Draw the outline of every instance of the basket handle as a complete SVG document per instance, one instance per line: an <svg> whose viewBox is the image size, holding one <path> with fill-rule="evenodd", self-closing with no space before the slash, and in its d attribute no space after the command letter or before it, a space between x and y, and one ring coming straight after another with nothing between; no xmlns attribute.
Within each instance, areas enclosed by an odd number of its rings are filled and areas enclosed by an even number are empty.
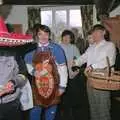
<svg viewBox="0 0 120 120"><path fill-rule="evenodd" d="M111 70L110 61L108 56L106 56L107 66L108 77L112 76L111 75Z"/></svg>

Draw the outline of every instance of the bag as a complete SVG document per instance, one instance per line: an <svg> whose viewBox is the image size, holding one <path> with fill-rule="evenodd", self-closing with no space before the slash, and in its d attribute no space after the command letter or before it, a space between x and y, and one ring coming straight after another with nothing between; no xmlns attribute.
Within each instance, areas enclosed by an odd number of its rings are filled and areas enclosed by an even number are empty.
<svg viewBox="0 0 120 120"><path fill-rule="evenodd" d="M34 97L33 95L35 105L41 105L45 107L47 107L54 104L58 104L60 100L58 94L59 77L56 64L55 65L54 56L53 58L51 51L49 50L45 50L47 51L40 51L35 53L33 59L33 66L35 69L34 77L35 75L35 77L32 82L33 82L32 85L33 91Z"/></svg>
<svg viewBox="0 0 120 120"><path fill-rule="evenodd" d="M32 108L33 108L33 99L31 86L29 82L29 80L27 80L27 82L23 88L21 90L21 95L20 99L21 105L21 110L26 111L24 110L28 110Z"/></svg>

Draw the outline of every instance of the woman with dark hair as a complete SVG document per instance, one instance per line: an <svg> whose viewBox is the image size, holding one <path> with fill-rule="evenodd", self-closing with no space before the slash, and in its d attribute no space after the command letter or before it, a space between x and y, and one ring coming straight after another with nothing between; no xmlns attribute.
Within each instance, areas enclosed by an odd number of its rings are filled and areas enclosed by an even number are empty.
<svg viewBox="0 0 120 120"><path fill-rule="evenodd" d="M70 38L70 42L71 44L75 44L75 37L73 32L69 30L64 30L62 33L61 38L62 36L62 41L64 36L69 36Z"/></svg>
<svg viewBox="0 0 120 120"><path fill-rule="evenodd" d="M65 30L62 32L61 39L61 44L60 45L63 49L65 53L67 61L68 68L69 74L69 78L73 78L76 74L72 72L71 68L70 63L73 59L79 57L80 55L78 48L73 44L74 42L74 38L75 38L73 33L69 30Z"/></svg>
<svg viewBox="0 0 120 120"><path fill-rule="evenodd" d="M71 41L74 41L74 34L69 30L65 30L62 32L61 39L61 44L60 44L63 49L64 49L67 61L68 69L69 72L68 83L67 87L66 92L63 97L62 99L62 103L60 105L60 114L62 110L62 114L59 116L61 117L60 120L76 120L80 118L84 120L88 120L88 114L87 107L88 109L87 95L85 89L85 79L86 79L82 71L82 68L77 67L72 68L71 63L72 60L78 58L80 55L78 48L73 44L71 44Z"/></svg>
<svg viewBox="0 0 120 120"><path fill-rule="evenodd" d="M44 25L38 24L35 29L36 33L37 44L37 48L27 54L26 53L25 59L29 73L30 74L31 74L33 78L32 81L32 87L33 93L34 107L30 112L30 120L41 120L42 118L42 113L44 113L44 116L45 120L54 120L56 112L57 105L60 101L60 98L65 91L67 83L67 72L66 61L63 49L57 44L54 43L49 40L51 32L48 26Z"/></svg>

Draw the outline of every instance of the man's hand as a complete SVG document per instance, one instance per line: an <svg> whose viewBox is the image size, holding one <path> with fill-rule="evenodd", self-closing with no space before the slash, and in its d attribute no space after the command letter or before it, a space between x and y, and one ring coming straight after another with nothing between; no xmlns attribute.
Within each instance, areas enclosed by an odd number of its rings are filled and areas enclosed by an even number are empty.
<svg viewBox="0 0 120 120"><path fill-rule="evenodd" d="M8 92L9 93L14 91L14 83L11 81L9 81L5 86L6 92Z"/></svg>
<svg viewBox="0 0 120 120"><path fill-rule="evenodd" d="M79 74L80 70L78 68L77 70L73 72L74 71L71 71L70 76L70 78L74 78L75 76Z"/></svg>
<svg viewBox="0 0 120 120"><path fill-rule="evenodd" d="M10 93L14 91L14 83L11 81L8 82L8 83L4 85L4 86L0 92L0 96L4 95L5 94Z"/></svg>
<svg viewBox="0 0 120 120"><path fill-rule="evenodd" d="M91 65L89 66L85 69L85 71L86 73L91 72L92 72L93 69Z"/></svg>
<svg viewBox="0 0 120 120"><path fill-rule="evenodd" d="M58 94L58 96L62 96L64 92L64 90L63 89L59 89Z"/></svg>
<svg viewBox="0 0 120 120"><path fill-rule="evenodd" d="M72 61L68 61L68 66L73 67L71 66L76 66L75 60L70 60Z"/></svg>

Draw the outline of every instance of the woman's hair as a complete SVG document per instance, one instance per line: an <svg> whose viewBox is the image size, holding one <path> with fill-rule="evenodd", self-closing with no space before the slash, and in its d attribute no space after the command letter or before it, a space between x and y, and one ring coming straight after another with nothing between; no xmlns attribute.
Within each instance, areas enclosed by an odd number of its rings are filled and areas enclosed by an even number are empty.
<svg viewBox="0 0 120 120"><path fill-rule="evenodd" d="M63 39L64 36L69 35L71 40L70 43L73 44L74 44L75 40L75 37L72 31L68 30L64 30L61 35L62 39Z"/></svg>
<svg viewBox="0 0 120 120"><path fill-rule="evenodd" d="M51 34L51 32L49 27L45 25L40 24L36 24L36 26L34 26L34 28L36 32L36 35L39 31L40 30L41 30L47 33L49 33L49 37Z"/></svg>

